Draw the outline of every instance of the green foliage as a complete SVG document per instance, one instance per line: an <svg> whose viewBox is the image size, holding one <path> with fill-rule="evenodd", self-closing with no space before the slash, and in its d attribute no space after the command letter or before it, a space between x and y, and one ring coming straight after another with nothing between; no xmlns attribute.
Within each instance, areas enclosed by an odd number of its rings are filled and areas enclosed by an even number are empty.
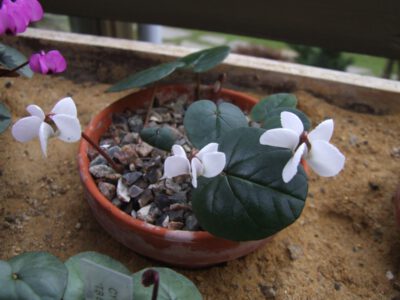
<svg viewBox="0 0 400 300"><path fill-rule="evenodd" d="M200 100L191 104L185 113L184 122L184 126L188 137L191 142L196 148L200 149L209 143L217 141L232 129L242 127L248 127L248 123L246 118L242 111L236 106L232 104L224 102L220 103L218 106L213 102L209 100Z"/></svg>
<svg viewBox="0 0 400 300"><path fill-rule="evenodd" d="M11 114L9 110L4 104L0 102L0 133L4 132L10 124L11 122Z"/></svg>
<svg viewBox="0 0 400 300"><path fill-rule="evenodd" d="M265 115L265 119L261 122L262 128L267 129L280 128L282 127L280 118L281 112L286 111L291 112L297 115L301 120L306 131L309 131L311 125L310 121L306 115L302 112L294 108L281 107L270 111Z"/></svg>
<svg viewBox="0 0 400 300"><path fill-rule="evenodd" d="M41 252L29 252L14 257L8 261L0 261L0 300L58 300L62 298L67 282L67 270L63 263L57 258L49 253Z"/></svg>
<svg viewBox="0 0 400 300"><path fill-rule="evenodd" d="M196 52L174 61L162 64L136 73L122 80L107 90L107 92L116 92L128 89L143 87L166 77L178 69L183 68L189 69L196 73L199 73L207 71L219 64L226 58L230 51L230 48L226 46L220 46Z"/></svg>
<svg viewBox="0 0 400 300"><path fill-rule="evenodd" d="M166 151L171 151L172 146L174 145L178 137L176 133L174 131L167 127L148 127L150 128L145 128L141 130L140 135L141 138L147 143L153 146Z"/></svg>
<svg viewBox="0 0 400 300"><path fill-rule="evenodd" d="M160 283L159 289L158 300L188 300L186 299L195 300L201 300L202 297L196 286L189 280L184 276L170 269L166 268L151 268L159 273ZM142 274L148 269L145 269L138 272L133 275L134 283L134 299L151 299L152 292L153 286L145 288L141 283Z"/></svg>
<svg viewBox="0 0 400 300"><path fill-rule="evenodd" d="M287 149L266 146L259 144L259 137L265 131L255 128L238 128L227 133L221 140L219 150L226 154L227 164L224 173L212 178L199 177L199 187L193 190L192 199L193 210L203 228L212 234L230 240L244 241L261 239L272 235L293 223L300 215L304 206L308 188L307 179L303 168L299 165L299 172L288 184L284 183L282 179L282 170L291 156L291 151Z"/></svg>
<svg viewBox="0 0 400 300"><path fill-rule="evenodd" d="M21 65L27 61L27 58L21 53L17 50L4 44L0 43L0 64L4 66L9 69L13 69ZM29 66L25 66L17 71L19 74L29 78L33 77L33 73Z"/></svg>
<svg viewBox="0 0 400 300"><path fill-rule="evenodd" d="M278 94L274 94L262 99L252 108L251 112L251 116L252 120L257 122L261 122L265 120L267 114L271 111L278 108L283 107L295 108L297 104L297 99L294 94L280 93Z"/></svg>
<svg viewBox="0 0 400 300"><path fill-rule="evenodd" d="M322 48L314 47L299 45L289 45L291 48L299 53L299 55L295 61L302 64L308 65L337 70L344 71L347 67L353 63L353 59L348 57L343 56L341 52L336 51Z"/></svg>
<svg viewBox="0 0 400 300"><path fill-rule="evenodd" d="M123 265L119 262L108 256L95 252L83 252L69 258L65 263L68 270L68 284L64 296L64 300L85 300L84 281L84 276L82 271L80 267L80 261L83 257L95 263L127 275L131 274L129 270Z"/></svg>

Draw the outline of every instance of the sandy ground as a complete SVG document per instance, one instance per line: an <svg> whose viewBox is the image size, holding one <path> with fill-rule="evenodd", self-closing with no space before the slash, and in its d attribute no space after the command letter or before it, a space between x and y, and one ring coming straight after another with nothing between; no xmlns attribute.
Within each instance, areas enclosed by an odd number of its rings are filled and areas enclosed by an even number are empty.
<svg viewBox="0 0 400 300"><path fill-rule="evenodd" d="M267 245L244 258L202 270L177 270L194 281L206 299L342 299L400 299L400 232L395 228L392 197L400 177L400 115L380 115L362 114L342 109L301 91L297 91L300 106L310 117L315 125L327 117L334 117L336 125L333 141L347 157L345 169L337 178L321 178L311 174L310 181L310 192L304 213L296 223L279 234ZM51 252L64 260L81 251L94 250L111 256L126 264L133 273L147 266L158 266L162 264L138 255L116 242L104 232L94 219L84 198L77 170L76 156L78 144L65 144L54 139L50 142L48 159L42 158L38 141L22 144L15 142L9 130L0 137L0 259L7 259L22 252L42 250ZM0 80L0 99L11 108L14 119L25 115L24 107L33 102L48 110L58 99L71 94L77 103L81 122L85 126L94 114L122 95L102 93L108 86L94 83L76 83L61 77L47 78L37 76L32 80L18 79Z"/></svg>

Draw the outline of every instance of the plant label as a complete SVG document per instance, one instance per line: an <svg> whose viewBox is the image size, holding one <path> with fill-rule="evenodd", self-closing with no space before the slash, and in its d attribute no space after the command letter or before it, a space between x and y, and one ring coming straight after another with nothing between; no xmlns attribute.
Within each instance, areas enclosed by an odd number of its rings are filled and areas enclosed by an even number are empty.
<svg viewBox="0 0 400 300"><path fill-rule="evenodd" d="M85 300L133 300L133 279L129 276L95 263L87 259L81 259L81 270L84 275Z"/></svg>

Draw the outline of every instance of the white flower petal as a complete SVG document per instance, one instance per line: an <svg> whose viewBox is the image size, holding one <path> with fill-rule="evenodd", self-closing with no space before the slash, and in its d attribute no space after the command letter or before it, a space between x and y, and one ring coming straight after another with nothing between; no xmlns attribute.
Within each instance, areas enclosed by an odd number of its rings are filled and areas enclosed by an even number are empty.
<svg viewBox="0 0 400 300"><path fill-rule="evenodd" d="M170 156L165 160L164 167L164 178L172 178L177 176L186 174L190 174L190 164L188 159L180 156Z"/></svg>
<svg viewBox="0 0 400 300"><path fill-rule="evenodd" d="M318 140L323 140L329 142L332 136L334 128L334 123L332 119L328 119L330 120L326 120L321 123L307 135L310 142Z"/></svg>
<svg viewBox="0 0 400 300"><path fill-rule="evenodd" d="M218 143L209 143L200 150L196 155L202 162L203 158L203 155L207 153L217 152L218 150Z"/></svg>
<svg viewBox="0 0 400 300"><path fill-rule="evenodd" d="M290 182L297 172L299 163L306 148L306 146L303 142L299 147L294 154L286 164L283 170L282 175L283 181L286 183Z"/></svg>
<svg viewBox="0 0 400 300"><path fill-rule="evenodd" d="M186 152L185 151L182 146L178 145L173 145L172 149L172 153L176 156L181 156L179 157L187 158Z"/></svg>
<svg viewBox="0 0 400 300"><path fill-rule="evenodd" d="M210 178L216 176L222 172L226 164L226 157L224 153L222 152L215 152L211 153L205 153L202 158L201 161L204 169L203 172L202 176Z"/></svg>
<svg viewBox="0 0 400 300"><path fill-rule="evenodd" d="M317 140L311 143L311 149L306 159L311 168L318 174L325 177L334 176L338 174L342 170L344 166L345 158L343 154L334 146L326 141L321 140Z"/></svg>
<svg viewBox="0 0 400 300"><path fill-rule="evenodd" d="M274 128L276 129L272 129L268 130L261 135L259 140L261 144L266 145L291 149L293 152L299 143L299 135L294 131L290 129L282 128Z"/></svg>
<svg viewBox="0 0 400 300"><path fill-rule="evenodd" d="M203 171L203 166L201 162L198 158L194 157L191 162L192 176L192 184L194 188L197 188L197 177L202 175Z"/></svg>
<svg viewBox="0 0 400 300"><path fill-rule="evenodd" d="M303 133L304 129L303 123L299 117L293 113L285 111L283 111L280 116L282 128L290 129L296 132L299 136Z"/></svg>
<svg viewBox="0 0 400 300"><path fill-rule="evenodd" d="M51 113L56 114L65 114L76 118L77 116L77 111L76 106L72 98L70 97L66 97L57 102L53 108L51 112Z"/></svg>
<svg viewBox="0 0 400 300"><path fill-rule="evenodd" d="M58 138L66 142L75 142L81 139L81 127L78 119L74 117L68 115L62 114L57 114L50 117L52 118L52 119L55 123L57 127L60 132L60 134Z"/></svg>
<svg viewBox="0 0 400 300"><path fill-rule="evenodd" d="M35 116L28 116L30 117L25 117L19 120L13 125L12 130L12 134L17 141L22 142L26 142L31 140L37 136L39 132L40 124L41 126L42 121L39 117Z"/></svg>
<svg viewBox="0 0 400 300"><path fill-rule="evenodd" d="M39 118L43 121L45 120L45 113L43 111L39 106L33 104L28 106L27 105L26 110L33 116L35 116Z"/></svg>
<svg viewBox="0 0 400 300"><path fill-rule="evenodd" d="M46 158L47 156L47 142L50 137L54 136L54 131L52 127L48 124L44 122L43 122L40 127L39 132L39 138L42 151L43 154Z"/></svg>

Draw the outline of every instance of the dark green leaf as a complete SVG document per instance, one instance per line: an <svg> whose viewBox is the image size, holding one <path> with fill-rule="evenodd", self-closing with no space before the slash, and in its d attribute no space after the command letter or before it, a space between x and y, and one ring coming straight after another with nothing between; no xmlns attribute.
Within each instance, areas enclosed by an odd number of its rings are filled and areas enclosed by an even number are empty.
<svg viewBox="0 0 400 300"><path fill-rule="evenodd" d="M207 100L199 100L190 105L186 112L184 119L184 126L188 137L194 146L200 149L211 142L215 142L226 134L226 133L235 128L244 127L248 127L248 123L246 118L242 111L236 106L229 103L223 102L217 106L214 102Z"/></svg>
<svg viewBox="0 0 400 300"><path fill-rule="evenodd" d="M65 264L68 269L68 283L63 300L85 300L84 285L84 277L83 273L80 268L81 260L83 257L95 263L127 275L131 274L129 270L123 265L119 262L108 256L95 252L83 252L69 258L65 263Z"/></svg>
<svg viewBox="0 0 400 300"><path fill-rule="evenodd" d="M162 79L174 72L176 68L181 67L185 65L182 61L174 61L172 62L166 63L141 71L136 73L124 79L113 86L106 91L109 92L117 92L133 88L139 88L157 81Z"/></svg>
<svg viewBox="0 0 400 300"><path fill-rule="evenodd" d="M11 122L11 116L10 112L6 106L2 103L0 101L0 133L4 132L10 124Z"/></svg>
<svg viewBox="0 0 400 300"><path fill-rule="evenodd" d="M171 151L172 146L174 145L178 137L178 135L171 128L167 127L161 127L163 128L155 127L151 127L149 128L144 128L140 133L140 137L147 143L157 148L167 151Z"/></svg>
<svg viewBox="0 0 400 300"><path fill-rule="evenodd" d="M230 48L227 46L220 46L207 49L203 50L187 55L179 60L185 63L185 68L191 68L194 72L199 73L207 71L218 65L220 63L228 56L230 52Z"/></svg>
<svg viewBox="0 0 400 300"><path fill-rule="evenodd" d="M263 121L268 113L269 112L275 109L283 107L291 108L295 108L297 104L297 100L294 94L279 93L277 94L271 95L259 101L252 109L251 113L251 117L253 121L259 122Z"/></svg>
<svg viewBox="0 0 400 300"><path fill-rule="evenodd" d="M230 131L222 140L218 149L226 154L227 164L223 173L213 178L199 177L199 187L193 190L192 201L194 211L202 227L214 235L227 239L241 241L262 239L272 235L293 223L300 215L304 206L308 188L307 180L303 167L299 166L298 173L289 183L285 184L282 179L282 171L291 156L291 151L286 149L261 145L258 138L265 130L253 128L240 128Z"/></svg>
<svg viewBox="0 0 400 300"><path fill-rule="evenodd" d="M14 68L23 64L27 61L27 58L21 53L17 50L13 48L0 43L0 64L3 65L9 69L14 69ZM33 75L33 73L29 66L26 66L16 71L20 74L27 77L31 78Z"/></svg>
<svg viewBox="0 0 400 300"><path fill-rule="evenodd" d="M184 276L170 269L166 268L150 268L159 272L160 282L159 289L158 300L201 300L202 297L196 286L188 279ZM133 275L134 283L134 299L151 299L152 292L153 290L153 286L148 287L144 287L141 283L142 274L148 269L145 269L138 272Z"/></svg>
<svg viewBox="0 0 400 300"><path fill-rule="evenodd" d="M288 108L282 107L284 108L278 108L270 111L266 114L265 118L261 124L261 127L265 129L281 128L282 127L280 117L281 112L286 111L291 112L297 115L301 120L303 124L304 128L304 130L309 131L311 125L310 121L306 115L302 112L294 108Z"/></svg>
<svg viewBox="0 0 400 300"><path fill-rule="evenodd" d="M9 262L0 261L0 300L58 300L62 298L67 282L67 270L63 263L57 258L49 253L41 252L29 252L12 258Z"/></svg>

